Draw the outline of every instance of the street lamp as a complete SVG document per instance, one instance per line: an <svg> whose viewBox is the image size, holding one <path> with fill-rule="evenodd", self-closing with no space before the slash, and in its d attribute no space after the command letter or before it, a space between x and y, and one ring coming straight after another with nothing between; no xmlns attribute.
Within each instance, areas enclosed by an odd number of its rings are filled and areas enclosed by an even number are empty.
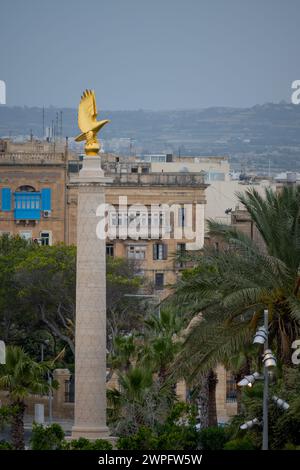
<svg viewBox="0 0 300 470"><path fill-rule="evenodd" d="M52 377L51 372L47 371L47 379L49 387L48 398L49 421L50 424L52 424L53 419L52 400L53 399L52 394ZM50 341L48 340L44 340L41 344L41 362L44 362L44 347L48 345L49 345Z"/></svg>
<svg viewBox="0 0 300 470"><path fill-rule="evenodd" d="M268 450L268 399L269 379L268 368L272 362L272 359L275 360L274 356L270 358L270 354L268 351L268 357L266 356L268 349L268 311L266 308L264 311L264 343L263 341L264 347L264 379L263 402L263 437L262 450ZM270 362L267 362L269 358ZM275 363L276 366L276 360Z"/></svg>
<svg viewBox="0 0 300 470"><path fill-rule="evenodd" d="M253 419L248 421L244 423L240 426L240 429L244 430L249 429L250 429L255 425L259 425L260 423L258 419L259 418L255 418Z"/></svg>
<svg viewBox="0 0 300 470"><path fill-rule="evenodd" d="M269 389L269 370L273 368L277 365L275 356L268 347L268 310L264 309L264 326L259 327L254 337L253 344L264 345L264 350L262 358L264 369L263 380L264 378L263 403L263 437L262 450L268 450L268 405L269 397L268 399ZM246 385L250 386L261 376L256 372L251 375L246 376L237 384L242 387ZM289 408L289 404L283 400L274 395L272 399L280 409L286 410ZM240 426L241 429L250 429L254 424L258 424L257 417L252 420L247 422Z"/></svg>
<svg viewBox="0 0 300 470"><path fill-rule="evenodd" d="M274 395L272 398L272 399L278 407L286 411L287 410L289 409L289 404L282 399Z"/></svg>
<svg viewBox="0 0 300 470"><path fill-rule="evenodd" d="M255 335L253 340L253 344L264 344L266 341L268 336L268 332L264 325L263 327L258 328L258 329Z"/></svg>
<svg viewBox="0 0 300 470"><path fill-rule="evenodd" d="M268 450L268 399L269 377L269 373L268 369L276 366L276 360L270 349L268 349L268 311L266 308L264 311L264 325L258 328L253 340L253 344L264 345L264 352L263 356L264 372L263 376L264 380L263 401L263 437L262 450ZM238 384L245 385L249 385L249 383L251 387L255 380L255 373L251 376L247 376ZM247 429L252 426L248 423L256 424L258 423L252 423L258 418L253 418L255 419L246 423L239 428L243 429ZM249 379L246 377L250 377L248 383L244 383Z"/></svg>
<svg viewBox="0 0 300 470"><path fill-rule="evenodd" d="M264 352L263 357L263 361L265 368L269 369L273 367L276 367L277 363L276 364L276 359L271 350L270 349L266 349Z"/></svg>
<svg viewBox="0 0 300 470"><path fill-rule="evenodd" d="M257 372L252 373L254 374L244 376L242 380L239 381L237 385L241 387L245 386L252 387L252 386L256 380L257 380L263 377Z"/></svg>

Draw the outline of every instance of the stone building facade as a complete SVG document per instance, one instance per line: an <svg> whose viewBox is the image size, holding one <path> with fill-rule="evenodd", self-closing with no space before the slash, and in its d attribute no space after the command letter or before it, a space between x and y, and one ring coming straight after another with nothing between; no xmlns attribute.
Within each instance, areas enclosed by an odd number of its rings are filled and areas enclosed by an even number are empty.
<svg viewBox="0 0 300 470"><path fill-rule="evenodd" d="M201 234L200 240L195 248L201 248L204 242L204 227L207 181L201 167L201 157L197 162L199 172L193 162L189 162L192 171L184 169L175 167L170 171L168 165L164 168L152 166L152 162L138 161L133 158L122 159L112 155L104 155L102 165L107 176L112 177L112 183L106 187L106 202L116 209L117 226L120 222L119 206L120 198L126 198L128 206L141 204L150 212L151 205L160 205L177 206L169 221L169 238L154 236L149 232L137 239L117 237L112 240L106 239L106 256L124 257L134 260L138 266L140 275L147 279L154 295L162 299L168 294L168 286L174 284L184 266L175 259L177 253L191 247L192 241L184 236L174 239L174 230L179 224L184 228L186 223L185 206L190 205L192 212L192 225L195 230L197 208L200 208L197 229ZM81 166L80 160L70 153L65 145L34 141L23 144L0 140L0 233L16 234L44 245L62 242L76 245L77 210L77 189L69 185L70 177L78 173ZM233 412L235 406L233 397L228 392L229 374L220 367L218 373L217 398L217 408L221 421L226 421ZM72 415L72 406L63 404L67 397L59 393L60 401L57 405L64 415ZM165 228L166 222L161 215L152 214L148 220L148 228L151 227L152 217L156 217L158 225ZM185 385L181 382L177 393L184 399L186 394ZM226 165L224 158L215 161L216 171ZM204 166L208 164L205 158Z"/></svg>
<svg viewBox="0 0 300 470"><path fill-rule="evenodd" d="M24 238L34 240L42 244L49 244L67 241L67 229L66 225L67 215L66 193L67 189L67 153L63 146L54 149L52 144L33 142L25 144L15 144L8 141L0 141L0 233L19 235Z"/></svg>

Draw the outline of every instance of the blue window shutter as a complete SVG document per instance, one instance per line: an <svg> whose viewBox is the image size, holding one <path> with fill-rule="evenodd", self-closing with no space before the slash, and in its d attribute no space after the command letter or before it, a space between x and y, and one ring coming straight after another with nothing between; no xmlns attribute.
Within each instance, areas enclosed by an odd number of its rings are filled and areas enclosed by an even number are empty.
<svg viewBox="0 0 300 470"><path fill-rule="evenodd" d="M11 189L9 188L2 188L2 211L10 211L11 209Z"/></svg>
<svg viewBox="0 0 300 470"><path fill-rule="evenodd" d="M42 205L41 209L44 210L51 210L51 189L49 188L43 188L41 191L42 201Z"/></svg>

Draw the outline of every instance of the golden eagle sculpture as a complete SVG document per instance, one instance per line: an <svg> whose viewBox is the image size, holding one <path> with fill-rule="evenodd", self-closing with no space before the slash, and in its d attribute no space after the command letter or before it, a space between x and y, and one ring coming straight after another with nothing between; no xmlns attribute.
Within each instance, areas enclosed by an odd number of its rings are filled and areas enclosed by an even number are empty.
<svg viewBox="0 0 300 470"><path fill-rule="evenodd" d="M78 125L82 133L74 139L78 142L81 141L86 140L85 148L85 152L87 156L97 156L100 149L100 144L97 137L97 134L102 127L110 121L108 120L97 121L97 109L96 105L95 92L92 90L86 90L83 94L80 101L78 109Z"/></svg>

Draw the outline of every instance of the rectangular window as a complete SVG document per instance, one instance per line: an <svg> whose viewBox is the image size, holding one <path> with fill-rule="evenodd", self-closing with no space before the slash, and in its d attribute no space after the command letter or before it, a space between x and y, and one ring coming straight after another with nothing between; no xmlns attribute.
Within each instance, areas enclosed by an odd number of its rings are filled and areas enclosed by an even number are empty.
<svg viewBox="0 0 300 470"><path fill-rule="evenodd" d="M51 241L51 233L49 232L44 231L40 233L40 244L44 246L47 246L52 244Z"/></svg>
<svg viewBox="0 0 300 470"><path fill-rule="evenodd" d="M127 255L128 259L143 260L146 258L146 247L144 246L129 246L127 250Z"/></svg>
<svg viewBox="0 0 300 470"><path fill-rule="evenodd" d="M157 244L153 244L153 259L156 260L166 260L167 258L167 245L165 244L159 243L155 243Z"/></svg>
<svg viewBox="0 0 300 470"><path fill-rule="evenodd" d="M185 252L186 248L186 244L184 243L178 243L177 246L177 251L181 254L183 254Z"/></svg>
<svg viewBox="0 0 300 470"><path fill-rule="evenodd" d="M106 256L109 256L114 257L114 245L112 244L106 244Z"/></svg>
<svg viewBox="0 0 300 470"><path fill-rule="evenodd" d="M163 290L164 286L164 274L162 273L156 273L155 276L155 288L158 290Z"/></svg>
<svg viewBox="0 0 300 470"><path fill-rule="evenodd" d="M229 372L227 372L226 375L226 402L236 402L237 398L237 388L236 381L233 375Z"/></svg>
<svg viewBox="0 0 300 470"><path fill-rule="evenodd" d="M20 232L19 233L21 238L25 239L26 240L31 240L32 238L32 232L30 231L22 231Z"/></svg>
<svg viewBox="0 0 300 470"><path fill-rule="evenodd" d="M185 207L184 209L183 207L178 209L178 226L180 227L184 227L185 225Z"/></svg>
<svg viewBox="0 0 300 470"><path fill-rule="evenodd" d="M178 243L176 248L177 248L178 261L177 262L177 267L182 268L186 265L185 264L181 257L184 256L186 249L186 244L184 243Z"/></svg>

